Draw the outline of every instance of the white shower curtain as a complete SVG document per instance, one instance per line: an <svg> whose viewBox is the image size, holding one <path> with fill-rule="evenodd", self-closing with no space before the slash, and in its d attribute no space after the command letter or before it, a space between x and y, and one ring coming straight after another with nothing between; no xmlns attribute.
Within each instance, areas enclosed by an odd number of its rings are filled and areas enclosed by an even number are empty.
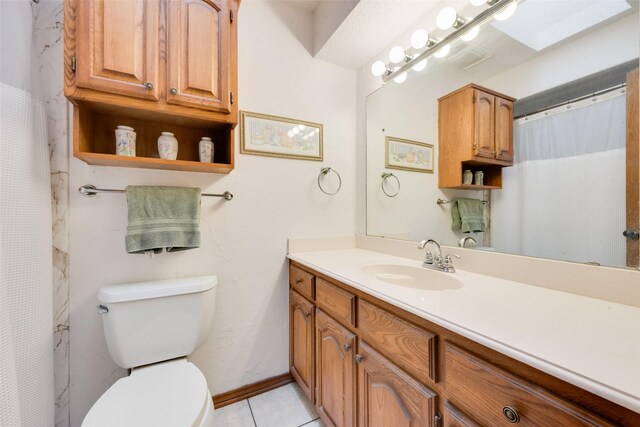
<svg viewBox="0 0 640 427"><path fill-rule="evenodd" d="M48 147L46 138L45 117L43 106L24 91L0 82L0 427L26 426L51 426L54 418L52 311L52 285L51 194Z"/></svg>
<svg viewBox="0 0 640 427"><path fill-rule="evenodd" d="M625 96L619 92L600 97L596 102L591 99L525 120L520 119L514 123L515 165L503 170L503 189L492 193L492 209L491 236L492 246L502 252L580 262L593 262L613 266L625 266L626 241L621 234L625 227Z"/></svg>

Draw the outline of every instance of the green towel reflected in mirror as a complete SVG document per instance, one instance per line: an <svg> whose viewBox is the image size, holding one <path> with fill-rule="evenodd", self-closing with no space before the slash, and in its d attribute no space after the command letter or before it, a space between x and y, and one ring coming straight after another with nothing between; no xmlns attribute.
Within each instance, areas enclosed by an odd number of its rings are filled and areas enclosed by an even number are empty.
<svg viewBox="0 0 640 427"><path fill-rule="evenodd" d="M461 198L453 201L451 209L452 219L452 230L460 230L464 233L479 232L485 232L484 208L484 204L481 200Z"/></svg>

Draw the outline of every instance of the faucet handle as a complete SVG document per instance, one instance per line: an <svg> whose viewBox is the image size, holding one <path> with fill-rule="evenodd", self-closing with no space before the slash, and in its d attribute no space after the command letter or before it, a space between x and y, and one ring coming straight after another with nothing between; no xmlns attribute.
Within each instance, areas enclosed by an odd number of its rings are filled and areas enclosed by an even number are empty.
<svg viewBox="0 0 640 427"><path fill-rule="evenodd" d="M452 257L454 257L458 259L461 259L461 257L455 254L449 254L445 256L443 265L443 270L446 272L451 272L451 273L455 272L455 269L453 265Z"/></svg>
<svg viewBox="0 0 640 427"><path fill-rule="evenodd" d="M428 250L427 249L425 256L424 264L433 264L434 262L434 258L432 253Z"/></svg>

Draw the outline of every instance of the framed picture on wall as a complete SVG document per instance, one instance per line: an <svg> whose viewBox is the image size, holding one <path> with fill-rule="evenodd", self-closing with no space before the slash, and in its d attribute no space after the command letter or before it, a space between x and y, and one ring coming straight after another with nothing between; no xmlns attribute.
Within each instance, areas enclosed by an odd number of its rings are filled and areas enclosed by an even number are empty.
<svg viewBox="0 0 640 427"><path fill-rule="evenodd" d="M428 173L433 173L433 145L405 139L388 136L385 139L385 166L386 168Z"/></svg>
<svg viewBox="0 0 640 427"><path fill-rule="evenodd" d="M323 125L305 121L256 113L241 111L240 130L241 140L240 153L267 156L306 160L323 161Z"/></svg>

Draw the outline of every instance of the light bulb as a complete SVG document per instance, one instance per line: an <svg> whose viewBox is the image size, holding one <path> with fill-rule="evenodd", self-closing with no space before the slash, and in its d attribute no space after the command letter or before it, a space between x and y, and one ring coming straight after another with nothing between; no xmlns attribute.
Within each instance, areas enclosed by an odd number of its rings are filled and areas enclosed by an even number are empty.
<svg viewBox="0 0 640 427"><path fill-rule="evenodd" d="M294 136L298 134L299 134L300 130L299 131L298 127L294 127L292 131Z"/></svg>
<svg viewBox="0 0 640 427"><path fill-rule="evenodd" d="M499 21L504 21L511 17L515 12L517 7L517 3L518 2L514 1L513 2L508 5L508 6L498 13L494 14L494 18Z"/></svg>
<svg viewBox="0 0 640 427"><path fill-rule="evenodd" d="M446 7L439 12L437 16L436 21L438 28L445 30L450 28L456 23L457 17L457 13L454 8L449 6L450 7Z"/></svg>
<svg viewBox="0 0 640 427"><path fill-rule="evenodd" d="M389 58L392 63L398 63L402 62L405 58L405 53L404 49L400 46L396 46L391 49L391 50L389 54Z"/></svg>
<svg viewBox="0 0 640 427"><path fill-rule="evenodd" d="M424 47L427 43L429 39L429 34L423 29L418 29L412 34L411 39L411 43L412 47L416 49L420 49Z"/></svg>
<svg viewBox="0 0 640 427"><path fill-rule="evenodd" d="M427 59L423 59L417 63L412 67L413 70L418 72L424 70L426 67L427 63Z"/></svg>
<svg viewBox="0 0 640 427"><path fill-rule="evenodd" d="M407 76L407 73L405 72L400 73L402 74L397 75L394 79L395 82L398 83L402 83L406 80Z"/></svg>
<svg viewBox="0 0 640 427"><path fill-rule="evenodd" d="M479 33L479 26L475 26L460 37L463 41L467 41L468 42L474 39Z"/></svg>
<svg viewBox="0 0 640 427"><path fill-rule="evenodd" d="M387 71L387 67L383 61L377 60L379 61L376 61L372 64L371 71L374 76L379 77L383 75Z"/></svg>
<svg viewBox="0 0 640 427"><path fill-rule="evenodd" d="M448 54L450 50L450 45L447 44L435 52L434 55L437 58L443 58L448 55Z"/></svg>
<svg viewBox="0 0 640 427"><path fill-rule="evenodd" d="M476 6L476 7L484 5L487 1L488 0L470 0L471 5Z"/></svg>

